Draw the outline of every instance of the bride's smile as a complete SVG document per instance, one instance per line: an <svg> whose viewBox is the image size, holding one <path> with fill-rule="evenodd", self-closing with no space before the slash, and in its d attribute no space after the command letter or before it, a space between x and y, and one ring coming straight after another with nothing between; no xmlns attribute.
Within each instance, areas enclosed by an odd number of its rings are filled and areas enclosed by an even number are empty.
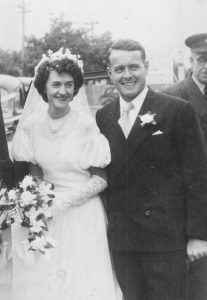
<svg viewBox="0 0 207 300"><path fill-rule="evenodd" d="M45 91L48 99L49 107L49 113L51 117L63 117L69 110L69 103L73 100L74 88L74 81L73 77L69 74L65 73L58 74L55 70L51 70L48 80L46 84Z"/></svg>

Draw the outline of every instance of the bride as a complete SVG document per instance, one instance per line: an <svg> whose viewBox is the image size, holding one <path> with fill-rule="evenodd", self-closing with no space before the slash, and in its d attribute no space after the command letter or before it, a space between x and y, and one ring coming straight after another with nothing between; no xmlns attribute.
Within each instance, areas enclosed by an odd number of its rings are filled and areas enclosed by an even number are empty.
<svg viewBox="0 0 207 300"><path fill-rule="evenodd" d="M110 258L107 240L105 212L100 198L98 194L106 188L107 184L103 168L110 163L110 152L108 142L100 133L93 118L82 110L87 107L82 98L76 96L83 84L82 63L77 56L71 54L69 50L60 49L57 53L50 52L42 58L35 70L34 86L31 88L22 117L13 140L12 151L15 161L26 161L30 163L31 174L36 175L48 182L54 184L56 195L54 209L54 216L50 223L49 234L56 242L56 246L49 250L50 258L46 257L40 253L25 250L22 242L25 237L25 228L14 224L12 228L13 268L13 294L15 300L47 299L54 300L117 300L122 299L121 291L116 281ZM44 101L40 100L40 94Z"/></svg>

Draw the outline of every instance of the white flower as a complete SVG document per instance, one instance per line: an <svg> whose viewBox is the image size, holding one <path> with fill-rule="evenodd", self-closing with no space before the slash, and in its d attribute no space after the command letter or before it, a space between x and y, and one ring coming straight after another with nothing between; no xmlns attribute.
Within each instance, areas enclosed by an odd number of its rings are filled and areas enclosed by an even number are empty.
<svg viewBox="0 0 207 300"><path fill-rule="evenodd" d="M9 200L16 200L17 199L16 190L10 190L8 193Z"/></svg>
<svg viewBox="0 0 207 300"><path fill-rule="evenodd" d="M46 208L45 207L43 211L46 218L47 219L51 218L52 216L52 208L50 207Z"/></svg>
<svg viewBox="0 0 207 300"><path fill-rule="evenodd" d="M20 200L22 206L26 206L34 203L34 201L36 197L37 196L28 191L23 191L25 192L22 192Z"/></svg>
<svg viewBox="0 0 207 300"><path fill-rule="evenodd" d="M64 48L60 48L57 52L53 52L52 50L48 50L47 53L42 55L42 58L35 68L35 77L37 76L39 68L43 63L47 62L60 61L64 59L65 58L69 59L75 62L81 70L83 74L83 63L79 55L72 54L70 50L67 47L64 51Z"/></svg>
<svg viewBox="0 0 207 300"><path fill-rule="evenodd" d="M156 120L155 122L154 118L156 114L153 114L149 112L147 112L147 113L143 115L139 115L140 118L142 123L140 124L142 127L147 124L151 124L156 125Z"/></svg>
<svg viewBox="0 0 207 300"><path fill-rule="evenodd" d="M42 182L41 182L38 188L38 190L42 195L47 196L48 194L50 195L54 195L54 191L52 189L52 185L48 183Z"/></svg>
<svg viewBox="0 0 207 300"><path fill-rule="evenodd" d="M31 208L30 210L25 212L25 216L29 218L32 223L34 221L35 222L37 217L40 213L40 212L38 209L37 211L35 207L31 207Z"/></svg>
<svg viewBox="0 0 207 300"><path fill-rule="evenodd" d="M31 246L30 242L28 240L27 238L27 240L23 240L22 242L24 249L28 251ZM16 250L18 251L18 255L19 255L21 259L24 259L24 254L23 253L19 253L19 250L21 249Z"/></svg>
<svg viewBox="0 0 207 300"><path fill-rule="evenodd" d="M40 221L33 221L32 223L32 227L30 227L30 231L34 233L38 233L42 231L43 229L42 227L46 226L45 225L42 220L38 220Z"/></svg>
<svg viewBox="0 0 207 300"><path fill-rule="evenodd" d="M30 187L36 183L34 182L32 176L28 175L26 176L25 177L21 183L20 186L22 188L25 190L29 187Z"/></svg>
<svg viewBox="0 0 207 300"><path fill-rule="evenodd" d="M5 195L1 196L0 200L0 204L5 204L7 201L7 199Z"/></svg>
<svg viewBox="0 0 207 300"><path fill-rule="evenodd" d="M45 251L45 247L47 243L44 236L38 237L40 236L35 236L35 239L30 243L33 249L43 251L43 252Z"/></svg>
<svg viewBox="0 0 207 300"><path fill-rule="evenodd" d="M0 196L4 196L7 190L6 188L1 188L0 191Z"/></svg>

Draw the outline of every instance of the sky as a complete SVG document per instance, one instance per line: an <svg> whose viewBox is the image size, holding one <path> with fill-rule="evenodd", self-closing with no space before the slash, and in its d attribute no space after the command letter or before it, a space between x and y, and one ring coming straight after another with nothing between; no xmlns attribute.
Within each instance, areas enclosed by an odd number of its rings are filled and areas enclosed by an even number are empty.
<svg viewBox="0 0 207 300"><path fill-rule="evenodd" d="M94 35L98 35L107 31L111 31L113 39L124 38L126 37L135 39L142 43L149 54L157 52L168 55L169 51L179 60L187 57L188 51L184 44L185 38L191 34L207 32L207 17L206 19L207 4L207 0L25 0L26 8L27 12L26 17L25 36L35 35L37 38L41 37L49 30L51 17L57 17L64 12L65 19L72 22L74 27L82 27L89 28L87 24L92 21L99 23L95 25ZM0 48L6 50L20 50L22 46L22 27L20 9L17 5L21 5L23 0L0 0Z"/></svg>

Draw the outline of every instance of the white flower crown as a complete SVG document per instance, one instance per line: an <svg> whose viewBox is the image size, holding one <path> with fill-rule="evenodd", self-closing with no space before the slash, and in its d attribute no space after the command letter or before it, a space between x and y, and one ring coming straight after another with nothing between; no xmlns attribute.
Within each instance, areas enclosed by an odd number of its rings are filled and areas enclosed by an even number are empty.
<svg viewBox="0 0 207 300"><path fill-rule="evenodd" d="M82 60L81 60L79 55L75 55L71 53L71 52L68 48L64 49L63 47L58 50L59 51L53 52L52 50L48 50L47 54L43 54L41 59L37 65L36 64L35 71L35 78L36 76L39 68L43 63L47 61L50 62L58 60L62 60L65 58L67 58L71 60L76 63L81 70L82 74L83 72L83 64Z"/></svg>

